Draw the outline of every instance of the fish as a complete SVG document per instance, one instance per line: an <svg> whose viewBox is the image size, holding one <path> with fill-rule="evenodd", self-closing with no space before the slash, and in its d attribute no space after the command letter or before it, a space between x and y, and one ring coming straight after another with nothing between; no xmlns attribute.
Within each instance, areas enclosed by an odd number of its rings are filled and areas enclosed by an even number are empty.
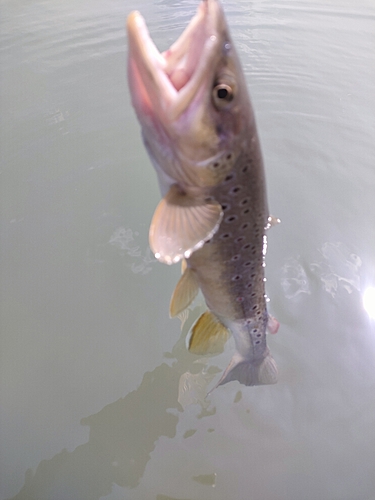
<svg viewBox="0 0 375 500"><path fill-rule="evenodd" d="M192 327L188 348L193 354L204 355L222 352L230 334L234 337L235 351L229 364L215 387L236 380L247 386L274 384L278 378L277 365L267 345L266 334L277 332L280 323L267 312L267 297L265 291L265 259L268 229L280 221L269 215L264 167L254 114L240 61L234 46L221 4L218 0L203 0L182 35L165 52L159 52L150 36L144 19L138 11L131 12L127 19L128 49L128 78L132 104L140 124L143 141L156 172L162 197L151 220L149 239L151 250L159 261L169 265L182 261L182 275L172 295L170 306L170 317L184 314L201 289L208 309L200 316Z"/></svg>

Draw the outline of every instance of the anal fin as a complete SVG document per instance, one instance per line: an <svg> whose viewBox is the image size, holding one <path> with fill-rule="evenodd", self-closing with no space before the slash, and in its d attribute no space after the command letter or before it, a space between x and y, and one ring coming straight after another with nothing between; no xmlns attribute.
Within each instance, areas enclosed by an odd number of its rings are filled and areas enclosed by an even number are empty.
<svg viewBox="0 0 375 500"><path fill-rule="evenodd" d="M175 317L181 313L189 306L196 296L199 290L198 281L195 273L190 267L186 267L182 275L176 286L171 298L170 305L170 317Z"/></svg>
<svg viewBox="0 0 375 500"><path fill-rule="evenodd" d="M189 342L189 351L195 354L203 355L208 354L215 354L223 352L225 343L230 335L229 331L210 311L206 311L197 320L192 329L192 333Z"/></svg>

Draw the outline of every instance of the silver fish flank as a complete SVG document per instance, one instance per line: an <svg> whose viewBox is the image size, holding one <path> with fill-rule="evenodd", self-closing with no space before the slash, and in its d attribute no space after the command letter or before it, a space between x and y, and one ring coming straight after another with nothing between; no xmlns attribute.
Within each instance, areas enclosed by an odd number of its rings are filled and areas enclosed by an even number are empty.
<svg viewBox="0 0 375 500"><path fill-rule="evenodd" d="M149 237L151 249L159 261L170 264L182 261L183 273L172 296L169 315L177 316L187 309L201 288L208 310L194 323L188 349L195 354L220 353L230 333L234 335L236 350L217 386L235 380L246 385L274 384L277 380L277 368L266 342L266 330L276 333L279 323L268 314L265 291L264 262L266 247L266 231L276 220L269 216L262 156L253 112L240 62L231 39L222 8L218 0L203 0L197 12L181 36L167 51L160 53L150 38L144 19L138 12L131 12L127 22L129 46L128 75L133 105L142 128L143 139L156 172L163 198L156 209L151 224Z"/></svg>

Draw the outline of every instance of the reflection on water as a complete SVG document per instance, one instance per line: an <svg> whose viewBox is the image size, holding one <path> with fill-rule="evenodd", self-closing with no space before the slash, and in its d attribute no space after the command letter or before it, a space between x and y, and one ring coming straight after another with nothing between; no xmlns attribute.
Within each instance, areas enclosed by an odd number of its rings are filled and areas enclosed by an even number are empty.
<svg viewBox="0 0 375 500"><path fill-rule="evenodd" d="M171 364L163 363L152 371L145 374L139 387L122 398L106 406L98 413L82 419L80 424L90 426L89 441L70 452L64 450L49 460L43 460L34 473L30 470L26 471L25 483L20 492L11 500L32 500L65 498L98 500L111 492L113 484L123 487L133 488L137 486L158 440L162 435L171 438L175 436L180 412L190 404L200 404L202 410L198 418L206 417L215 414L215 407L209 408L210 402L205 400L208 385L219 370L212 367L206 371L205 362L192 355L186 357L186 337L192 324L191 320L185 324L180 338L173 348L171 353L165 353ZM196 476L191 479L201 484L214 486L216 474ZM184 434L184 439L193 436L196 430L192 429ZM160 495L156 498L170 498Z"/></svg>
<svg viewBox="0 0 375 500"><path fill-rule="evenodd" d="M134 232L129 228L118 227L111 237L109 241L110 244L115 246L121 250L126 252L127 255L134 258L134 261L131 265L131 270L136 274L140 273L144 275L151 271L152 268L150 264L157 261L153 256L150 248L148 246L147 250L143 253L138 245L136 245L135 240L139 233Z"/></svg>
<svg viewBox="0 0 375 500"><path fill-rule="evenodd" d="M179 384L178 401L184 410L189 405L198 403L203 405L207 394L207 387L216 373L220 373L221 370L210 367L209 369L203 368L200 372L196 373L186 372L181 376ZM199 364L202 363L202 360L198 360Z"/></svg>
<svg viewBox="0 0 375 500"><path fill-rule="evenodd" d="M375 319L375 287L369 287L365 289L363 296L363 301L364 307L370 318Z"/></svg>
<svg viewBox="0 0 375 500"><path fill-rule="evenodd" d="M327 292L334 298L340 286L350 294L355 290L360 291L360 268L362 264L360 257L350 252L348 248L342 243L332 243L326 242L321 249L321 254L323 258L317 262L310 265L310 270L320 278Z"/></svg>
<svg viewBox="0 0 375 500"><path fill-rule="evenodd" d="M308 266L308 270L306 271L299 258L294 258L290 257L282 267L281 274L281 284L286 297L292 299L303 293L307 294L311 294L310 284L307 272L309 272L319 278L323 285L325 291L329 293L332 297L336 296L338 290L343 289L350 293L355 290L360 291L360 270L362 263L360 257L351 252L347 246L340 242L326 242L322 246L315 261L311 262Z"/></svg>
<svg viewBox="0 0 375 500"><path fill-rule="evenodd" d="M192 499L188 499L184 498L186 499L172 497L163 495L157 495L156 500L190 500Z"/></svg>
<svg viewBox="0 0 375 500"><path fill-rule="evenodd" d="M189 498L180 498L172 497L168 497L165 495L157 495L156 500L192 500Z"/></svg>
<svg viewBox="0 0 375 500"><path fill-rule="evenodd" d="M305 271L302 265L297 258L289 258L287 262L283 266L281 271L282 275L281 281L282 287L286 297L289 299L291 299L297 296L302 293L311 294L310 290L307 276Z"/></svg>
<svg viewBox="0 0 375 500"><path fill-rule="evenodd" d="M204 475L194 476L192 479L197 482L203 485L208 485L214 487L215 487L216 484L217 474L213 473L214 474Z"/></svg>

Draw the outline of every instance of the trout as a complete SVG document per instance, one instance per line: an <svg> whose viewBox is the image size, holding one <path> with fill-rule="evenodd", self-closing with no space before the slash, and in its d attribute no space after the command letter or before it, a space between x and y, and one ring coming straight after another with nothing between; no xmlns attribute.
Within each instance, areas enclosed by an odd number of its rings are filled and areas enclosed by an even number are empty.
<svg viewBox="0 0 375 500"><path fill-rule="evenodd" d="M183 273L173 293L170 305L170 317L177 316L189 307L200 289L203 294L208 310L200 316L193 326L189 342L189 350L196 354L220 353L230 333L234 336L236 351L217 385L236 380L248 386L277 383L277 368L266 342L267 329L275 334L279 323L268 314L264 272L266 247L266 230L278 220L269 216L263 162L255 120L240 62L231 38L221 5L218 0L202 0L196 14L178 40L165 52L160 53L151 39L143 18L137 10L130 14L127 21L129 47L128 76L132 102L142 129L143 141L156 171L163 198L157 207L152 219L149 234L150 247L158 260L169 265L181 261Z"/></svg>

